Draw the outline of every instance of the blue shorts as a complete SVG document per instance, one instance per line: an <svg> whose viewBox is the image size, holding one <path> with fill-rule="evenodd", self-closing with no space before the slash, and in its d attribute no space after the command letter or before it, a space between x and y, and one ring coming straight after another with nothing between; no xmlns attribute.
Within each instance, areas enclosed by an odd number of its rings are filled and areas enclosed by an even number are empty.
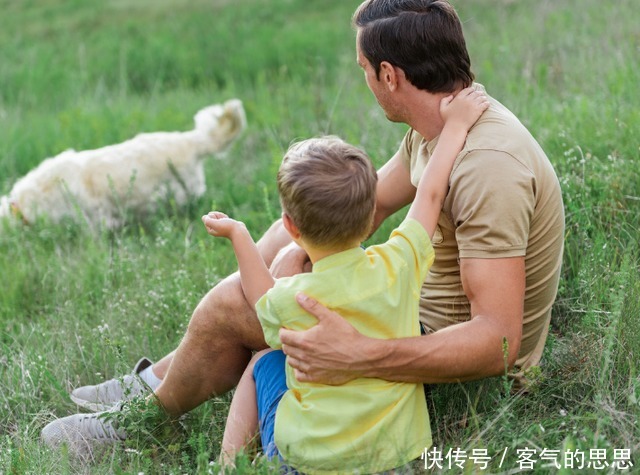
<svg viewBox="0 0 640 475"><path fill-rule="evenodd" d="M282 397L287 390L286 381L285 365L286 355L280 350L275 350L265 354L254 364L253 375L256 386L256 393L260 433L263 452L269 459L276 457L280 455L275 444L274 435L275 416L277 407Z"/></svg>

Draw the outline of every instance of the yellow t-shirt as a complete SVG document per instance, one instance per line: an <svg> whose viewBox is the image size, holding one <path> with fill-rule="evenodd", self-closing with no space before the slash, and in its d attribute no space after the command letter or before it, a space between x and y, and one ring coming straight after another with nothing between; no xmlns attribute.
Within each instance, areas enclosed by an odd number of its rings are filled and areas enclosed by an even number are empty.
<svg viewBox="0 0 640 475"><path fill-rule="evenodd" d="M384 471L403 465L419 456L423 450L431 445L431 434L424 392L421 384L399 383L373 378L361 378L340 386L303 383L296 380L291 367L287 364L286 371L288 389L277 407L275 426L275 442L286 463L305 473L367 473ZM316 319L301 309L295 301L297 292L303 292L338 312L363 334L377 338L400 338L420 335L418 305L422 283L434 258L434 252L427 233L417 220L406 219L391 235L388 242L365 249L354 248L325 258L315 263L311 272L277 280L276 284L257 304L256 309L268 344L275 349L281 347L278 332L281 326L302 331L316 325Z"/></svg>
<svg viewBox="0 0 640 475"><path fill-rule="evenodd" d="M495 99L490 98L490 107L469 132L465 145L455 161L450 178L450 186L433 238L436 259L425 281L420 311L421 320L429 333L470 319L470 305L462 287L459 258L486 258L525 257L526 282L522 341L516 365L516 383L523 384L523 373L528 368L539 363L549 329L552 305L555 299L559 280L564 238L564 212L560 187L555 171L541 147L514 115ZM438 139L427 141L412 129L408 131L398 152L410 170L412 184L416 187Z"/></svg>

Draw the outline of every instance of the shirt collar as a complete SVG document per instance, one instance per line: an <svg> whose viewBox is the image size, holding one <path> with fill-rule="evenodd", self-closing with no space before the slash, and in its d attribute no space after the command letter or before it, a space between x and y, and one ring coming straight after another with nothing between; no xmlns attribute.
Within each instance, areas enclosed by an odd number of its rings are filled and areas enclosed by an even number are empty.
<svg viewBox="0 0 640 475"><path fill-rule="evenodd" d="M361 247L356 247L333 254L323 258L316 262L313 266L313 272L321 272L333 268L347 265L360 259L364 256L365 250Z"/></svg>

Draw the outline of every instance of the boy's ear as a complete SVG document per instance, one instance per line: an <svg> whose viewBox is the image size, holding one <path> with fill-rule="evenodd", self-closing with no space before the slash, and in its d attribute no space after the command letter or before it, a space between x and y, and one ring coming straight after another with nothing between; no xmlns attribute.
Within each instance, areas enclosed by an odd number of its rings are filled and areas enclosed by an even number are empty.
<svg viewBox="0 0 640 475"><path fill-rule="evenodd" d="M282 212L282 219L285 229L294 240L299 240L301 235L299 230L292 220L288 214Z"/></svg>

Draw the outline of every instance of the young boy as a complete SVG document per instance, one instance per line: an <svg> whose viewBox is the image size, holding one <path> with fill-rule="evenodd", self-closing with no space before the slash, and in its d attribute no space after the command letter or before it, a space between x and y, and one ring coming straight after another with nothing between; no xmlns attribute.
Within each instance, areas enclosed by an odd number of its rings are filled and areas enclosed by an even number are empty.
<svg viewBox="0 0 640 475"><path fill-rule="evenodd" d="M448 180L454 161L462 149L469 129L489 104L482 93L469 88L442 100L440 109L445 124L436 148L421 178L415 198L403 223L393 232L388 242L364 250L360 246L371 230L375 208L376 172L365 153L333 136L307 140L290 147L278 172L278 185L283 211L283 223L293 240L306 251L313 265L313 272L274 281L244 224L216 211L202 217L209 234L230 239L237 257L244 293L250 304L255 306L267 343L272 348L281 348L278 332L280 328L308 329L317 322L296 304L295 295L302 291L342 314L358 331L375 338L399 338L419 335L418 302L422 283L434 258L431 240L448 187ZM360 378L339 386L303 383L296 380L281 351L266 350L255 355L240 381L231 406L222 446L222 460L228 462L255 437L258 427L266 456L279 455L286 464L304 473L354 472L367 473L389 470L407 464L432 443L423 385L391 382L373 378Z"/></svg>

